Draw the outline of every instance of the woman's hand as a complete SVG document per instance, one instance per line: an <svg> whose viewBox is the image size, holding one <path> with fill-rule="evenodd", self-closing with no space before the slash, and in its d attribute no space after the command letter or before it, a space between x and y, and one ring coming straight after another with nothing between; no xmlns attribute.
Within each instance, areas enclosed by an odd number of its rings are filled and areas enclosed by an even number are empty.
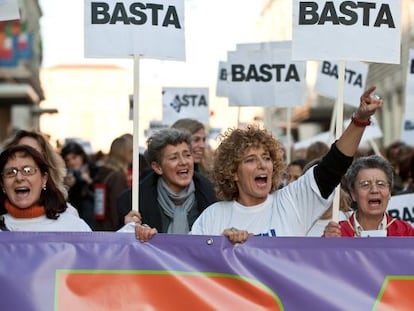
<svg viewBox="0 0 414 311"><path fill-rule="evenodd" d="M138 211L132 210L124 217L124 224L127 224L133 222L137 225L139 225L142 223L142 219L141 215Z"/></svg>
<svg viewBox="0 0 414 311"><path fill-rule="evenodd" d="M377 109L382 107L383 103L383 99L379 96L378 95L373 93L377 87L373 86L372 86L369 88L361 95L360 100L360 105L356 111L355 113L355 117L359 120L369 120L370 116L374 115Z"/></svg>
<svg viewBox="0 0 414 311"><path fill-rule="evenodd" d="M230 240L233 244L238 243L244 243L248 238L251 234L247 233L249 232L245 230L239 230L233 227L231 227L233 228L225 229L222 234Z"/></svg>
<svg viewBox="0 0 414 311"><path fill-rule="evenodd" d="M337 223L331 220L325 228L324 232L323 237L341 237L341 232L340 225Z"/></svg>
<svg viewBox="0 0 414 311"><path fill-rule="evenodd" d="M152 237L158 233L157 229L149 227L148 225L144 224L136 224L135 229L135 234L137 239L141 242L145 242L149 241Z"/></svg>

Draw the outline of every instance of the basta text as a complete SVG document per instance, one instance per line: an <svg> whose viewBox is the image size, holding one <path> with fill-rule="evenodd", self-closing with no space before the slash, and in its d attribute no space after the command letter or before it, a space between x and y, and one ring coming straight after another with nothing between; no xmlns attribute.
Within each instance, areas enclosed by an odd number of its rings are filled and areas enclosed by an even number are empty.
<svg viewBox="0 0 414 311"><path fill-rule="evenodd" d="M376 1L342 1L337 8L333 1L326 1L325 5L321 8L319 7L317 2L307 1L299 2L299 25L323 25L331 22L334 25L356 25L358 22L365 26L382 27L395 28L395 24L389 5L382 3L378 10Z"/></svg>
<svg viewBox="0 0 414 311"><path fill-rule="evenodd" d="M122 2L116 2L113 10L111 10L109 4L105 2L92 2L91 4L92 24L112 24L121 23L125 25L133 24L134 25L143 25L149 22L154 26L159 26L159 20L162 20L161 25L163 27L167 27L172 26L181 30L181 26L175 6L169 6L165 9L162 4L150 3L135 2L130 5L127 10Z"/></svg>

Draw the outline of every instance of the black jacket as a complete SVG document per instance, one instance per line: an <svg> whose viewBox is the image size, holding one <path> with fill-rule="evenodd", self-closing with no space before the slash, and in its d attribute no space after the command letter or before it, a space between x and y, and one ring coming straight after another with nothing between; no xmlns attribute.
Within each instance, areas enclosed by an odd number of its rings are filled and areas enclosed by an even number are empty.
<svg viewBox="0 0 414 311"><path fill-rule="evenodd" d="M162 209L157 200L158 194L157 189L158 178L162 177L153 172L152 172L140 182L139 191L139 211L142 217L142 222L152 227L157 229L158 232L163 233L167 232L171 219L163 213ZM204 209L217 201L213 187L213 185L207 178L196 172L194 172L193 180L195 187L195 193L196 205L188 212L188 222L191 230L192 225ZM124 216L131 210L132 204L132 190L128 189L122 193L117 202L117 208L120 219L123 223Z"/></svg>

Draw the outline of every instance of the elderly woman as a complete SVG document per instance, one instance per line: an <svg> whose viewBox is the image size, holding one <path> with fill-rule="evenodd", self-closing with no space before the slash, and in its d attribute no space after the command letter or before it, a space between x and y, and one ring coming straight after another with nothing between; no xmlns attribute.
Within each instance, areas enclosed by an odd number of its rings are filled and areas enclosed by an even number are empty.
<svg viewBox="0 0 414 311"><path fill-rule="evenodd" d="M386 160L379 156L375 155L356 159L349 169L345 176L346 181L352 200L356 203L357 209L347 220L338 223L330 222L324 232L324 237L341 237L382 236L414 236L414 230L410 223L402 220L395 219L386 213L387 206L391 195L391 191L393 183L393 169L390 163Z"/></svg>
<svg viewBox="0 0 414 311"><path fill-rule="evenodd" d="M309 229L329 207L333 198L333 192L351 163L365 128L370 123L369 119L383 103L382 99L371 95L376 87L371 87L361 95L360 105L352 117L352 121L319 164L313 167L295 181L278 190L285 167L284 163L282 146L268 131L252 126L245 129L237 129L227 132L214 157L213 176L218 192L218 198L223 200L212 205L203 212L193 225L191 233L205 235L224 235L233 243L245 242L249 235L268 236L305 236Z"/></svg>
<svg viewBox="0 0 414 311"><path fill-rule="evenodd" d="M0 168L1 176L0 185L2 188L0 195L0 215L2 215L1 226L1 231L91 231L88 225L82 220L74 214L66 212L67 206L64 196L52 178L50 178L50 169L48 164L42 155L30 146L22 145L8 147L0 155Z"/></svg>
<svg viewBox="0 0 414 311"><path fill-rule="evenodd" d="M191 146L191 135L186 131L171 128L159 130L147 140L146 158L153 170L140 184L139 197L139 211L144 225L135 226L137 238L142 241L147 241L158 232L176 234L188 234L195 220L205 208L217 200L211 182L200 174L194 171L194 161ZM131 209L131 204L123 204L124 207ZM125 210L120 212L125 215Z"/></svg>

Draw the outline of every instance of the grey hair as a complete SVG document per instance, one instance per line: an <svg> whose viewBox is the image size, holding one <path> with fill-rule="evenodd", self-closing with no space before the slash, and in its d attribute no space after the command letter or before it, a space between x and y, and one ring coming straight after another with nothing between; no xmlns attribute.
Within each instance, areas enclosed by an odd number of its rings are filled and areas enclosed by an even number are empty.
<svg viewBox="0 0 414 311"><path fill-rule="evenodd" d="M186 143L191 151L191 134L187 131L185 131L173 128L164 128L166 129L161 129L153 134L152 136L147 139L147 149L145 153L146 160L150 164L154 162L161 164L162 157L162 153L165 147L169 145L175 146L182 143Z"/></svg>
<svg viewBox="0 0 414 311"><path fill-rule="evenodd" d="M384 172L386 176L390 189L392 189L393 185L393 168L389 161L380 156L376 155L372 155L370 156L360 157L354 160L354 161L344 176L348 190L355 190L355 181L358 174L362 169L378 169Z"/></svg>
<svg viewBox="0 0 414 311"><path fill-rule="evenodd" d="M202 129L206 129L205 128L204 124L194 119L186 118L185 118L177 120L173 125L170 126L173 128L184 130L186 130L193 134L197 132Z"/></svg>

